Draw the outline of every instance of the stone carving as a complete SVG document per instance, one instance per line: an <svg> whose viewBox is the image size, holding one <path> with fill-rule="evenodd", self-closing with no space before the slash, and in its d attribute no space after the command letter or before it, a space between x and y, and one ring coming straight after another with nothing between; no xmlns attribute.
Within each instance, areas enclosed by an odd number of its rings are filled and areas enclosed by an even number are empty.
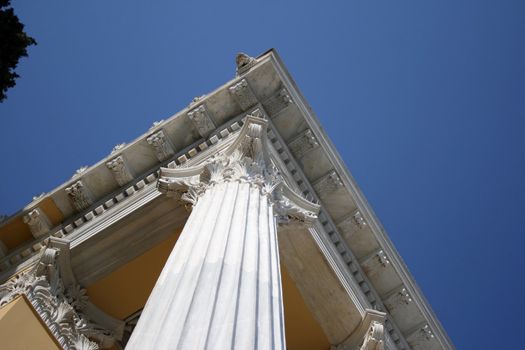
<svg viewBox="0 0 525 350"><path fill-rule="evenodd" d="M375 256L376 261L382 266L385 267L390 264L390 261L386 255L383 250L379 250Z"/></svg>
<svg viewBox="0 0 525 350"><path fill-rule="evenodd" d="M36 196L34 196L32 197L32 201L36 201L44 197L46 194L47 193L43 192L42 193Z"/></svg>
<svg viewBox="0 0 525 350"><path fill-rule="evenodd" d="M52 226L48 218L44 212L39 208L35 208L28 213L23 217L23 221L28 225L32 234L36 239L48 233Z"/></svg>
<svg viewBox="0 0 525 350"><path fill-rule="evenodd" d="M288 106L293 103L293 101L287 89L282 88L276 94L272 96L263 103L265 110L272 118Z"/></svg>
<svg viewBox="0 0 525 350"><path fill-rule="evenodd" d="M279 216L280 222L298 221L310 223L316 219L319 206L308 201L288 188L284 183L283 179L269 159L264 146L266 142L266 121L258 117L248 116L241 133L236 140L226 151L215 156L200 166L183 168L162 168L158 184L159 191L175 197L194 205L207 189L220 183L232 181L248 182L260 189L263 194L270 197L275 206L275 213ZM256 110L253 114L258 115Z"/></svg>
<svg viewBox="0 0 525 350"><path fill-rule="evenodd" d="M155 120L150 128L150 130L155 128L160 125L164 122L163 118L162 120L156 121Z"/></svg>
<svg viewBox="0 0 525 350"><path fill-rule="evenodd" d="M308 129L301 134L290 142L288 146L290 150L294 155L298 159L302 158L305 154L311 151L319 146L319 144L317 140L310 129Z"/></svg>
<svg viewBox="0 0 525 350"><path fill-rule="evenodd" d="M115 179L120 186L122 186L130 182L133 178L131 173L124 160L123 156L119 156L107 162L106 165L113 173Z"/></svg>
<svg viewBox="0 0 525 350"><path fill-rule="evenodd" d="M188 111L188 116L197 130L200 135L205 138L205 137L209 136L212 131L216 128L214 123L204 105L200 105L200 106L196 108L189 112Z"/></svg>
<svg viewBox="0 0 525 350"><path fill-rule="evenodd" d="M350 237L355 233L360 230L366 227L368 225L359 210L355 210L351 215L347 216L340 221L337 225L338 227L345 236Z"/></svg>
<svg viewBox="0 0 525 350"><path fill-rule="evenodd" d="M156 156L160 162L164 161L173 156L174 152L173 148L171 144L167 138L162 130L161 130L149 136L146 140L150 145L154 148Z"/></svg>
<svg viewBox="0 0 525 350"><path fill-rule="evenodd" d="M236 101L242 109L242 110L246 110L255 105L258 101L256 97L247 82L246 79L242 79L242 80L235 84L229 88L230 93L232 94Z"/></svg>
<svg viewBox="0 0 525 350"><path fill-rule="evenodd" d="M73 178L74 178L84 173L88 168L88 166L81 166L80 168L76 170L72 177Z"/></svg>
<svg viewBox="0 0 525 350"><path fill-rule="evenodd" d="M115 145L112 150L111 153L112 154L122 149L126 146L126 143L122 143Z"/></svg>
<svg viewBox="0 0 525 350"><path fill-rule="evenodd" d="M407 341L413 350L423 350L429 348L429 344L435 337L429 325L425 324L424 326L420 327L414 332L407 337Z"/></svg>
<svg viewBox="0 0 525 350"><path fill-rule="evenodd" d="M66 188L65 190L71 201L72 201L73 205L77 211L81 211L89 207L93 202L87 188L84 185L81 180L79 180L71 185L71 186Z"/></svg>
<svg viewBox="0 0 525 350"><path fill-rule="evenodd" d="M116 332L105 328L96 323L88 314L95 307L87 301L85 290L71 281L67 281L62 278L62 270L59 266L59 257L62 252L60 248L49 246L44 249L38 262L34 267L19 274L0 286L0 306L4 306L14 300L17 296L23 295L27 298L36 312L62 347L67 350L97 350L100 346L104 348L112 346L117 337L121 337L121 331ZM121 324L116 320L112 319L117 324ZM65 257L61 257L63 262Z"/></svg>
<svg viewBox="0 0 525 350"><path fill-rule="evenodd" d="M385 306L389 309L390 312L401 306L404 306L409 304L413 301L407 289L403 287L403 288L389 296L384 301Z"/></svg>
<svg viewBox="0 0 525 350"><path fill-rule="evenodd" d="M384 350L385 348L384 342L385 337L384 330L384 326L381 322L373 321L366 335L360 350Z"/></svg>
<svg viewBox="0 0 525 350"><path fill-rule="evenodd" d="M315 190L319 196L323 196L325 194L336 191L338 189L343 186L343 184L339 176L335 171L331 171L330 173L324 176L317 181L313 186Z"/></svg>
<svg viewBox="0 0 525 350"><path fill-rule="evenodd" d="M243 74L252 68L257 62L258 61L254 58L249 56L244 53L238 53L236 56L236 67L237 65L236 71L237 75L239 75Z"/></svg>
<svg viewBox="0 0 525 350"><path fill-rule="evenodd" d="M193 349L202 338L206 340L199 346L220 349L286 349L282 326L284 322L281 293L282 287L279 267L277 228L275 216L286 216L289 220L310 223L317 215L320 206L309 202L293 192L287 187L270 158L267 135L268 121L251 115L245 118L243 127L216 156L196 165L161 169L157 187L162 192L188 202L193 208L181 235L177 247L164 267L159 280L164 281L155 286L126 348L130 350L140 350L152 347L156 349ZM206 285L200 284L197 279L185 278L195 274L206 277ZM193 253L196 246L209 247L200 254ZM155 334L155 344L151 345L151 334ZM160 313L164 315L162 322L157 322ZM177 310L176 314L164 310ZM234 330L242 328L240 334ZM203 326L194 327L188 324Z"/></svg>

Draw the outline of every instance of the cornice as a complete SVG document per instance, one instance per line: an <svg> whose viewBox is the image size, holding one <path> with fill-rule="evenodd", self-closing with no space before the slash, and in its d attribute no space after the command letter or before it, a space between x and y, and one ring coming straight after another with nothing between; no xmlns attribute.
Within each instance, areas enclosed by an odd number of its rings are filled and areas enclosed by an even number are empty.
<svg viewBox="0 0 525 350"><path fill-rule="evenodd" d="M385 311L382 299L387 295L379 295L350 247L343 230L356 233L369 232L378 243L378 250L382 252L416 305L443 349L454 349L452 344L384 230L340 157L331 141L323 131L317 118L286 70L275 50L270 50L239 71L237 77L207 95L195 99L189 106L167 120L155 123L145 134L125 145L120 145L104 159L42 197L37 198L17 214L1 224L5 225L15 218L25 215L38 208L43 199L52 198L66 218L60 226L52 227L42 236L12 251L0 261L0 272L5 277L25 266L24 262L37 254L51 236L88 239L90 235L79 232L94 232L95 221L107 221L106 216L118 221L115 208L130 205L134 201L138 205L147 194L154 197L152 184L156 182L158 169L162 166L170 167L198 162L227 143L228 137L239 130L244 116L257 108L264 111L270 121L269 137L275 150L287 173L288 179L306 198L323 204L315 235L326 256L332 257L332 264L340 274L340 280L349 280L347 289L362 307L376 308ZM310 152L320 152L329 159L331 170L321 176L309 179L302 170L300 163ZM323 202L339 191L348 191L345 199L349 204L349 211L343 218L332 213ZM290 113L299 113L306 127L298 130L285 130L271 120ZM399 348L410 349L394 320L388 313L385 326ZM132 169L137 177L127 182L129 177L125 170L119 175L108 169L108 163L118 159L123 160L127 170ZM90 177L93 173L101 174L103 168L105 179L114 185L101 188L91 188ZM146 158L137 160L133 158L137 152L149 154ZM190 131L179 137L174 136L180 129ZM270 75L267 82L259 83L266 75ZM211 125L218 127L211 131Z"/></svg>

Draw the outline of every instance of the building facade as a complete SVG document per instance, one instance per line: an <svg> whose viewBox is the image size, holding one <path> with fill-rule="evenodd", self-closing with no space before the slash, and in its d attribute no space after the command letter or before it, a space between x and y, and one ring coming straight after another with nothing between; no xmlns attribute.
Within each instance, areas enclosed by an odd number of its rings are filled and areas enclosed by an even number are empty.
<svg viewBox="0 0 525 350"><path fill-rule="evenodd" d="M448 350L454 347L312 111L298 89L274 49L254 58L241 54L236 57L237 71L235 78L213 92L194 99L189 106L167 120L154 123L146 133L129 144L118 144L107 157L91 167L79 169L72 179L48 193L38 196L22 210L0 223L0 338L5 349L217 349Z"/></svg>

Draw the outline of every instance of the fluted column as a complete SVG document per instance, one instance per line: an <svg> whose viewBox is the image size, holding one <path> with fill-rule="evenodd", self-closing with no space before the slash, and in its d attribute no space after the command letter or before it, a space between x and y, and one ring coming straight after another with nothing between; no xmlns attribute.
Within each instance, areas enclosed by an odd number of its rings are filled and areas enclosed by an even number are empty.
<svg viewBox="0 0 525 350"><path fill-rule="evenodd" d="M266 153L266 121L259 118L248 117L236 140L221 154L213 160L195 167L172 169L162 169L159 190L193 204L193 210L150 296L126 349L285 349L284 325L279 258L277 242L276 214L303 221L314 220L318 208L290 191L282 182Z"/></svg>

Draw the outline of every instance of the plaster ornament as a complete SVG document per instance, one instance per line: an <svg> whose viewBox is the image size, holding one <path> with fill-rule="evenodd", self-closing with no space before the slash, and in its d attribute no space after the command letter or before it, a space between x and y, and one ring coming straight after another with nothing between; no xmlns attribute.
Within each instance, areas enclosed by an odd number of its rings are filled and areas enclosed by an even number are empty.
<svg viewBox="0 0 525 350"><path fill-rule="evenodd" d="M164 161L173 156L174 152L173 148L162 130L159 131L149 136L146 140L150 145L154 148L156 157L160 162Z"/></svg>
<svg viewBox="0 0 525 350"><path fill-rule="evenodd" d="M122 186L128 183L133 180L133 176L130 171L122 155L117 157L107 162L106 161L106 166L111 170L113 174L115 179L120 186Z"/></svg>
<svg viewBox="0 0 525 350"><path fill-rule="evenodd" d="M93 202L87 188L86 188L81 180L77 181L70 186L64 189L71 201L73 205L77 211L81 211L89 207Z"/></svg>
<svg viewBox="0 0 525 350"><path fill-rule="evenodd" d="M268 155L267 121L252 115L245 118L243 127L224 150L201 164L161 169L157 187L159 191L180 201L187 202L192 210L178 241L151 294L127 346L126 350L199 349L211 348L224 349L236 349L285 350L281 279L279 265L276 216L285 216L291 222L310 224L315 220L320 206L309 202L288 188ZM176 314L166 310L177 310Z"/></svg>
<svg viewBox="0 0 525 350"><path fill-rule="evenodd" d="M65 350L95 350L112 346L117 338L121 337L121 321L115 320L108 317L107 321L117 326L116 330L110 330L98 324L90 315L91 311L96 310L99 316L104 315L89 302L85 294L85 290L75 283L71 273L64 270L64 265L68 263L65 251L58 247L49 246L42 251L41 256L37 264L14 277L0 286L0 307L6 305L21 295L25 296L51 333ZM51 243L58 242L69 250L68 243L54 238ZM69 278L63 278L64 273Z"/></svg>
<svg viewBox="0 0 525 350"><path fill-rule="evenodd" d="M200 105L200 106L192 110L187 114L193 125L200 135L205 138L211 134L216 128L216 127L207 110L204 105Z"/></svg>
<svg viewBox="0 0 525 350"><path fill-rule="evenodd" d="M384 325L376 321L373 321L366 335L360 350L385 350L384 341L385 337L384 332Z"/></svg>
<svg viewBox="0 0 525 350"><path fill-rule="evenodd" d="M46 214L39 208L35 208L26 214L23 218L24 223L28 225L32 234L36 239L48 233L51 227L51 224Z"/></svg>
<svg viewBox="0 0 525 350"><path fill-rule="evenodd" d="M252 68L257 62L256 58L251 57L246 54L241 52L236 55L236 64L237 68L236 69L237 75L239 75L243 74Z"/></svg>
<svg viewBox="0 0 525 350"><path fill-rule="evenodd" d="M242 110L247 110L251 107L255 105L258 101L252 90L249 85L245 78L228 88L230 92Z"/></svg>

